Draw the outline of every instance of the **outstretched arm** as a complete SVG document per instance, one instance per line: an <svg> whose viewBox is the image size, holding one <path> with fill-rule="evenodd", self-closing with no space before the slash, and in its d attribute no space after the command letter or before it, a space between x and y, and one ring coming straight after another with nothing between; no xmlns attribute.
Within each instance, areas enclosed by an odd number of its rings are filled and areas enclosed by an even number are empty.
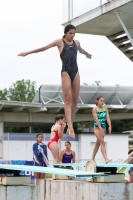
<svg viewBox="0 0 133 200"><path fill-rule="evenodd" d="M18 56L26 56L30 54L41 52L42 52L50 48L57 46L59 47L61 41L62 40L58 39L49 44L43 47L32 50L25 52L21 52L23 53L18 54Z"/></svg>
<svg viewBox="0 0 133 200"><path fill-rule="evenodd" d="M91 59L92 57L93 56L82 48L79 41L77 41L78 47L79 52L85 55L86 55L86 57Z"/></svg>

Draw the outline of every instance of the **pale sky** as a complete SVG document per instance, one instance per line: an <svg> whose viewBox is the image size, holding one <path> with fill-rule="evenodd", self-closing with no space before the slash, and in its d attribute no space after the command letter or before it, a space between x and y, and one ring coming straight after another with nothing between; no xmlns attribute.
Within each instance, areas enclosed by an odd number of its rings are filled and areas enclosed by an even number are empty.
<svg viewBox="0 0 133 200"><path fill-rule="evenodd" d="M62 20L62 0L57 1L53 0L46 1L46 0L5 0L0 2L0 64L1 70L0 89L8 88L12 83L22 79L36 81L38 89L41 84L61 84L61 63L58 51L56 47L40 53L30 55L26 57L17 57L18 53L44 46L56 39L63 37L63 26L61 26ZM104 36L99 36L80 34L76 34L75 39L79 40L82 47L87 51L92 54L92 60L88 59L82 54L78 53L78 63L81 80L81 84L86 83L92 85L96 81L101 81L103 85L114 85L118 84L122 86L129 86L133 85L133 63L122 53Z"/></svg>

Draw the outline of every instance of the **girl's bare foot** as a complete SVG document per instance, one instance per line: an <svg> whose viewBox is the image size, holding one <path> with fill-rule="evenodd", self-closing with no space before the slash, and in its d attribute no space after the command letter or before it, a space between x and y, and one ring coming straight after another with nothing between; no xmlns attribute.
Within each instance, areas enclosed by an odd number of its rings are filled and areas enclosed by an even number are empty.
<svg viewBox="0 0 133 200"><path fill-rule="evenodd" d="M96 163L95 159L90 159L95 163Z"/></svg>
<svg viewBox="0 0 133 200"><path fill-rule="evenodd" d="M111 162L112 159L108 159L104 161L106 162L104 163L109 164L107 163Z"/></svg>
<svg viewBox="0 0 133 200"><path fill-rule="evenodd" d="M75 134L73 128L69 128L69 136L73 138L74 139L75 138Z"/></svg>
<svg viewBox="0 0 133 200"><path fill-rule="evenodd" d="M66 134L69 135L69 128L67 128Z"/></svg>

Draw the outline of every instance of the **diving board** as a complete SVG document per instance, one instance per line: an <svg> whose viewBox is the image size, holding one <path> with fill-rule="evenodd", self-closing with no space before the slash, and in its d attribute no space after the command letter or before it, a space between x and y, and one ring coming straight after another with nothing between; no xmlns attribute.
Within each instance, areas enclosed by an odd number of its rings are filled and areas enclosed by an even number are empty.
<svg viewBox="0 0 133 200"><path fill-rule="evenodd" d="M123 163L111 163L111 162L107 164L103 163L96 163L96 167L133 167L133 164Z"/></svg>
<svg viewBox="0 0 133 200"><path fill-rule="evenodd" d="M92 178L104 176L108 176L106 174L102 173L89 172L85 171L72 170L64 169L57 168L47 167L32 166L18 165L14 165L0 164L0 169L5 169L20 170L24 170L36 172L46 173L55 174L70 176L77 178L92 177Z"/></svg>
<svg viewBox="0 0 133 200"><path fill-rule="evenodd" d="M65 166L78 167L76 166L81 167L85 167L86 163L55 163L57 164L53 164L53 166Z"/></svg>
<svg viewBox="0 0 133 200"><path fill-rule="evenodd" d="M105 164L107 163L95 163L96 167L133 167L133 164L123 163L110 163L112 162ZM53 164L53 166L70 166L75 167L73 166L77 167L75 166L84 167L86 166L86 163L55 163L57 164Z"/></svg>

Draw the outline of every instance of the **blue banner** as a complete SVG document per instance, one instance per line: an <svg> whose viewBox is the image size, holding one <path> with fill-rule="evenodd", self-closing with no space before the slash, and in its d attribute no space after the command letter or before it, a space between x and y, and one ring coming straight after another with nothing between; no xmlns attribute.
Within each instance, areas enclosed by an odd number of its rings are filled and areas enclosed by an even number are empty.
<svg viewBox="0 0 133 200"><path fill-rule="evenodd" d="M5 164L20 165L24 165L33 166L33 161L21 160L0 160L0 164ZM20 171L20 175L22 176L26 175L24 176L30 176L31 178L31 182L34 182L34 172L30 171Z"/></svg>

